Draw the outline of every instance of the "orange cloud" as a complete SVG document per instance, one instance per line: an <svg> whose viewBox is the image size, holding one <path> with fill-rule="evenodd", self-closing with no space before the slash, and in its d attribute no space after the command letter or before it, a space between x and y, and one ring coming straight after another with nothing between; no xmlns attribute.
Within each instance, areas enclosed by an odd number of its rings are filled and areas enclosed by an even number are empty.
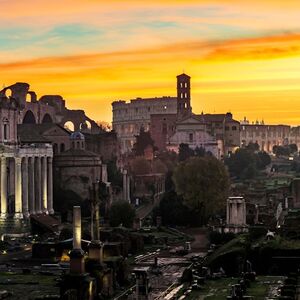
<svg viewBox="0 0 300 300"><path fill-rule="evenodd" d="M224 112L230 110L235 114L238 119L246 115L251 119L262 118L273 123L286 123L295 124L300 123L296 116L300 114L300 71L298 67L300 63L300 55L299 50L300 36L296 34L289 34L276 36L225 41L208 42L190 41L159 47L137 50L43 58L4 64L0 64L2 79L6 85L19 81L27 81L40 96L44 94L62 94L67 101L67 105L72 108L83 108L95 120L111 120L111 102L118 99L130 99L136 97L149 97L176 94L175 76L183 70L192 76L193 109L197 112L205 111L210 112Z"/></svg>

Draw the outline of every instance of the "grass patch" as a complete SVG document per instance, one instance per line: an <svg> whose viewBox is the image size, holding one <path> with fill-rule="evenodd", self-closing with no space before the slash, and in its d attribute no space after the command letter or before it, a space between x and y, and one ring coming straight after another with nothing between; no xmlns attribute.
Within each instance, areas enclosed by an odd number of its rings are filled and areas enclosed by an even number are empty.
<svg viewBox="0 0 300 300"><path fill-rule="evenodd" d="M199 291L194 291L189 295L187 296L186 300L224 300L230 293L231 285L238 283L238 278L224 278L217 280L208 280L203 286L203 290ZM258 276L256 282L252 282L250 287L247 290L246 296L252 296L256 300L264 300L268 296L272 296L270 293L280 285L284 278L280 276Z"/></svg>

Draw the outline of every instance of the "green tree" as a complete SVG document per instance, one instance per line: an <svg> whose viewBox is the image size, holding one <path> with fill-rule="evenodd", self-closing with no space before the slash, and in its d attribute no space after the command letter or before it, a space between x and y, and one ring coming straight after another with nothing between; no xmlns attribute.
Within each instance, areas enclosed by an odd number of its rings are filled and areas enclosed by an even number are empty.
<svg viewBox="0 0 300 300"><path fill-rule="evenodd" d="M255 154L253 152L246 149L238 149L235 153L231 154L230 157L225 158L225 163L228 167L231 176L235 176L241 178L250 178L246 176L244 175L246 174L253 174L253 172L248 173L248 169L251 168L251 169L255 168L256 162Z"/></svg>
<svg viewBox="0 0 300 300"><path fill-rule="evenodd" d="M291 155L292 154L293 154L297 152L298 152L298 148L296 144L291 144L288 146L290 150Z"/></svg>
<svg viewBox="0 0 300 300"><path fill-rule="evenodd" d="M250 142L245 148L250 151L252 152L256 152L259 151L259 147L260 148L258 143L256 142L257 143Z"/></svg>
<svg viewBox="0 0 300 300"><path fill-rule="evenodd" d="M123 182L123 178L121 173L117 166L116 159L108 161L107 165L108 181L112 183L113 187L114 186L122 187Z"/></svg>
<svg viewBox="0 0 300 300"><path fill-rule="evenodd" d="M264 152L266 151L260 151L262 152L258 152L256 156L257 160L257 167L260 169L265 169L267 165L268 166L271 162L271 158L268 153Z"/></svg>
<svg viewBox="0 0 300 300"><path fill-rule="evenodd" d="M285 146L280 146L277 145L273 146L273 152L277 157L284 156L289 156L291 152L290 148Z"/></svg>
<svg viewBox="0 0 300 300"><path fill-rule="evenodd" d="M140 156L141 157L137 157L131 160L130 165L131 172L135 175L143 175L148 174L151 172L151 168L150 164L144 157Z"/></svg>
<svg viewBox="0 0 300 300"><path fill-rule="evenodd" d="M189 149L189 145L184 143L181 143L179 146L179 151L178 160L180 161L184 161L193 156L194 156L194 152L190 147Z"/></svg>
<svg viewBox="0 0 300 300"><path fill-rule="evenodd" d="M128 228L132 227L135 216L135 211L129 203L125 201L115 201L111 206L109 216L109 220L110 226L114 227L122 225L123 226Z"/></svg>
<svg viewBox="0 0 300 300"><path fill-rule="evenodd" d="M176 168L173 175L173 181L174 181L177 194L182 196L186 205L195 211L198 215L202 223L205 224L209 218L224 208L229 188L229 178L224 164L213 157L193 157L184 162L181 162Z"/></svg>
<svg viewBox="0 0 300 300"><path fill-rule="evenodd" d="M149 146L152 146L154 150L155 148L153 139L152 139L149 131L145 131L143 127L142 126L139 133L140 134L136 136L136 142L134 146L133 150L136 156L143 156L144 154L145 149Z"/></svg>
<svg viewBox="0 0 300 300"><path fill-rule="evenodd" d="M177 195L174 190L165 193L161 200L159 205L156 210L153 214L155 216L160 215L162 219L162 223L165 225L178 226L195 226L199 225L199 217L195 214L194 210L191 209L185 205L182 197Z"/></svg>

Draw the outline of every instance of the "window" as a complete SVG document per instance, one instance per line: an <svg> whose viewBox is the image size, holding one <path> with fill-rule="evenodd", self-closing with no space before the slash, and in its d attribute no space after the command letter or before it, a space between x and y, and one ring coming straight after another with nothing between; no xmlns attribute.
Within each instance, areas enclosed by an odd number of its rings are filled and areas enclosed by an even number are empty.
<svg viewBox="0 0 300 300"><path fill-rule="evenodd" d="M189 142L192 143L193 141L193 133L190 133L189 136Z"/></svg>
<svg viewBox="0 0 300 300"><path fill-rule="evenodd" d="M3 139L6 140L4 141L9 140L9 122L7 118L4 118L3 121Z"/></svg>
<svg viewBox="0 0 300 300"><path fill-rule="evenodd" d="M167 133L167 125L168 124L164 123L162 125L162 133L165 134Z"/></svg>
<svg viewBox="0 0 300 300"><path fill-rule="evenodd" d="M237 130L237 127L236 126L232 126L232 130L235 131Z"/></svg>

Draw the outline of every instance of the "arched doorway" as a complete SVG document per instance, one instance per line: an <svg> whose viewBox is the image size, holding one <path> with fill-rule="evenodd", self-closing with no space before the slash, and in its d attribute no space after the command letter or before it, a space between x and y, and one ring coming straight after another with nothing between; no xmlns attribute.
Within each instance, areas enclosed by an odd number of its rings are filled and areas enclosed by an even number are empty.
<svg viewBox="0 0 300 300"><path fill-rule="evenodd" d="M43 118L42 121L42 123L53 123L53 121L51 117L48 113L46 113Z"/></svg>
<svg viewBox="0 0 300 300"><path fill-rule="evenodd" d="M25 115L23 119L23 124L36 124L36 120L34 115L32 111L28 110Z"/></svg>

